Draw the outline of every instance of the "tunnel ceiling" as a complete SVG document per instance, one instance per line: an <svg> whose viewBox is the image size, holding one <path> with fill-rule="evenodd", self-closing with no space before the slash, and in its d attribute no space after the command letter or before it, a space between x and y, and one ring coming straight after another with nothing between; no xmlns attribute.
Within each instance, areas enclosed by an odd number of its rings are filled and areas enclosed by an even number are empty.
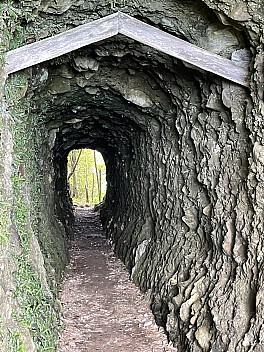
<svg viewBox="0 0 264 352"><path fill-rule="evenodd" d="M133 133L146 130L148 125L155 119L161 123L166 123L171 119L175 118L178 109L187 112L185 106L191 98L193 109L201 110L202 98L199 88L203 81L208 80L219 83L219 78L141 44L120 35L115 38L104 41L79 50L41 65L32 68L29 84L28 97L34 101L34 111L43 115L49 129L53 130L59 129L57 141L63 149L68 151L73 148L88 145L93 147L114 146ZM221 102L216 102L214 107L211 99L211 108L218 110L222 107Z"/></svg>
<svg viewBox="0 0 264 352"><path fill-rule="evenodd" d="M117 252L131 270L136 267L135 251L140 243L145 243L162 235L166 227L173 238L190 232L196 242L196 230L200 225L210 229L207 216L212 212L209 197L211 191L213 200L222 160L232 160L232 167L239 165L239 180L247 171L248 150L247 146L249 134L243 121L244 111L250 108L250 103L244 88L198 69L123 36L119 36L96 43L27 70L29 75L27 95L32 110L46 126L47 134L46 144L55 166L55 181L62 211L65 203L62 199L67 193L66 157L72 149L87 147L99 150L104 156L108 169L108 192L106 204L111 204L112 215L104 214L104 224L114 218L123 230L128 217L127 231L119 232L109 224L108 231L118 244ZM141 6L126 7L126 11L144 21L180 36L184 39L228 58L234 50L246 48L246 36L242 31L222 24L213 13L199 1L165 1L160 3L153 2L153 7ZM96 15L92 15L95 2L80 1L58 15L58 5L43 7L41 17L31 24L38 39L59 32L58 28L65 22L66 29L80 25L89 14L91 20L108 15L111 9L96 3L97 8ZM234 147L239 146L239 151L231 156L226 140L231 140ZM142 286L144 290L153 284L144 279ZM135 238L131 238L133 226L137 228ZM206 235L202 240L208 245L207 240ZM165 240L161 246L169 245Z"/></svg>
<svg viewBox="0 0 264 352"><path fill-rule="evenodd" d="M158 120L165 121L175 115L178 107L182 109L181 90L197 91L198 86L204 74L185 67L182 63L166 55L120 36L113 39L87 47L74 53L55 60L49 64L32 68L32 79L29 91L29 95L34 102L36 113L44 114L49 129L59 129L61 137L57 137L61 147L68 150L74 147L89 145L101 147L103 139L106 145L114 147L129 135L146 130L148 125L158 116ZM192 79L194 72L198 80Z"/></svg>
<svg viewBox="0 0 264 352"><path fill-rule="evenodd" d="M159 52L125 37L119 36L94 44L45 63L32 67L29 83L28 97L34 102L34 111L43 115L49 129L57 132L57 149L62 148L68 151L72 148L88 145L100 147L104 145L115 147L125 138L137 132L146 130L148 125L156 119L156 124L167 123L177 115L177 110L187 113L187 106L191 100L192 109L200 111L203 98L199 88L204 81L219 82L217 77ZM234 51L245 48L247 40L244 33L231 26L222 24L215 13L200 1L162 1L136 5L126 4L126 12L143 21L168 32L216 54L219 54L229 59ZM70 1L44 1L39 9L39 16L27 26L27 31L36 41L55 34L63 30L72 28L87 22L87 18L91 21L107 15L112 11L110 6L101 5L96 1L78 1L74 4ZM210 108L218 110L222 108L222 103L216 98L210 97Z"/></svg>
<svg viewBox="0 0 264 352"><path fill-rule="evenodd" d="M123 7L120 3L118 9L134 17L191 43L209 50L213 52L230 58L230 53L238 46L243 45L244 38L241 29L238 24L234 24L238 30L225 22L224 24L217 18L218 14L211 10L200 0L193 1L163 0L158 2L154 1L149 1L142 3L135 1L131 2L123 1ZM111 2L86 1L82 0L74 3L71 1L56 1L51 0L43 2L39 9L39 16L34 23L30 23L29 30L36 41L62 32L60 28L69 29L74 28L79 25L99 19L115 12L116 8L111 8Z"/></svg>
<svg viewBox="0 0 264 352"><path fill-rule="evenodd" d="M44 115L48 128L52 129L59 128L64 137L61 141L68 138L81 141L80 146L85 144L84 132L92 128L94 134L100 125L106 139L113 142L112 135L114 128L119 135L123 129L129 134L128 130L144 130L155 117L160 121L165 121L177 113L177 109L186 110L187 101L191 99L196 109L200 109L202 98L199 88L203 81L219 82L218 78L152 49L120 35L114 38L89 46L32 68L29 83L28 97L34 101L35 111ZM241 31L221 23L216 14L200 1L155 1L150 3L126 5L126 12L148 23L212 52L230 59L232 52L246 47L246 35ZM94 1L78 1L74 4L70 1L44 1L40 8L39 16L26 27L30 37L31 32L35 40L39 40L65 30L87 22L87 17L91 21L107 15L111 12L111 7ZM69 141L63 146L67 149L76 142ZM221 109L221 102L215 102L214 109ZM210 103L214 105L212 97Z"/></svg>

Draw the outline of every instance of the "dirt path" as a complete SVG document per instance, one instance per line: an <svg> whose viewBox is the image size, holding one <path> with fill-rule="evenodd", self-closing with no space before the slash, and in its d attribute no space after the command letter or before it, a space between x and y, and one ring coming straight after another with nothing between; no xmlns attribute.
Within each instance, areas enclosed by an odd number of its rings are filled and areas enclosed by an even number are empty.
<svg viewBox="0 0 264 352"><path fill-rule="evenodd" d="M61 298L66 328L59 343L58 352L91 352L95 351L108 352L152 352L175 351L175 349L168 347L165 336L156 326L146 300L129 280L129 276L122 263L115 257L113 252L107 243L102 231L98 216L90 210L84 209L77 209L76 216L75 233L71 251L71 261L63 284Z"/></svg>

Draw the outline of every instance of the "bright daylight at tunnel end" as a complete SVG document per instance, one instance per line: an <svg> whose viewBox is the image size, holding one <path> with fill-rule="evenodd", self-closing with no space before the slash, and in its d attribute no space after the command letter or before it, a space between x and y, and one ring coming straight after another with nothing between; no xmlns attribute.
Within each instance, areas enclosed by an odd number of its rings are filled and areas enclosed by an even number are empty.
<svg viewBox="0 0 264 352"><path fill-rule="evenodd" d="M57 342L63 328L59 295L63 275L69 260L69 248L74 220L74 203L68 165L71 153L89 149L101 153L105 164L107 189L104 197L98 196L100 218L108 240L128 270L132 281L149 296L156 323L162 328L178 352L259 352L264 350L264 243L263 239L264 227L264 133L263 71L264 16L262 0L163 0L159 1L93 0L3 0L0 5L0 210L0 351L7 352L56 351ZM114 14L119 11L214 55L231 61L248 72L248 83L244 85L202 68L120 33L77 49L6 76L6 53Z"/></svg>

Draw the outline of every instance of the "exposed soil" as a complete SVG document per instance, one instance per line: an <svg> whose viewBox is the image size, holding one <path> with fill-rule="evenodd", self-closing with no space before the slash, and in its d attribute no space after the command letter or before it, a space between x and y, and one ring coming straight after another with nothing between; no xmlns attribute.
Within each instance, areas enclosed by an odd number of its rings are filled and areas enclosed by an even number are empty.
<svg viewBox="0 0 264 352"><path fill-rule="evenodd" d="M177 350L168 346L166 336L156 325L150 311L148 301L130 281L129 275L121 261L116 258L103 233L99 219L98 214L88 209L77 208L76 213L76 220L74 228L74 238L70 252L71 261L66 274L61 293L62 309L66 327L59 342L58 352L90 352L94 351L109 352L152 352L175 351Z"/></svg>

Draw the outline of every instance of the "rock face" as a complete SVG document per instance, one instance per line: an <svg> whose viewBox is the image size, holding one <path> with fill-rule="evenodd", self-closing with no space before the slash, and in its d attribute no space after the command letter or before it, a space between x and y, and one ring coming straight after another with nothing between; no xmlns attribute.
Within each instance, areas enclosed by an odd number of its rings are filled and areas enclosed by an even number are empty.
<svg viewBox="0 0 264 352"><path fill-rule="evenodd" d="M245 65L252 57L250 89L246 89L191 67L121 36L88 47L26 71L29 87L25 99L29 101L31 114L41 117L42 126L39 171L43 178L42 199L45 217L49 223L54 223L54 214L67 229L73 218L67 185L67 155L71 149L87 147L94 148L102 153L106 161L108 189L101 217L104 226L117 254L121 257L130 271L133 281L144 291L149 291L156 321L166 329L168 335L180 352L193 351L262 351L264 343L262 322L264 315L262 299L263 293L263 167L264 163L263 118L263 15L260 1L189 1L171 0L140 2L48 1L41 2L35 21L28 24L27 31L36 33L38 39L104 16L119 8L123 11L193 43ZM42 248L48 248L40 238ZM59 265L53 261L53 268ZM46 258L50 255L43 250Z"/></svg>

